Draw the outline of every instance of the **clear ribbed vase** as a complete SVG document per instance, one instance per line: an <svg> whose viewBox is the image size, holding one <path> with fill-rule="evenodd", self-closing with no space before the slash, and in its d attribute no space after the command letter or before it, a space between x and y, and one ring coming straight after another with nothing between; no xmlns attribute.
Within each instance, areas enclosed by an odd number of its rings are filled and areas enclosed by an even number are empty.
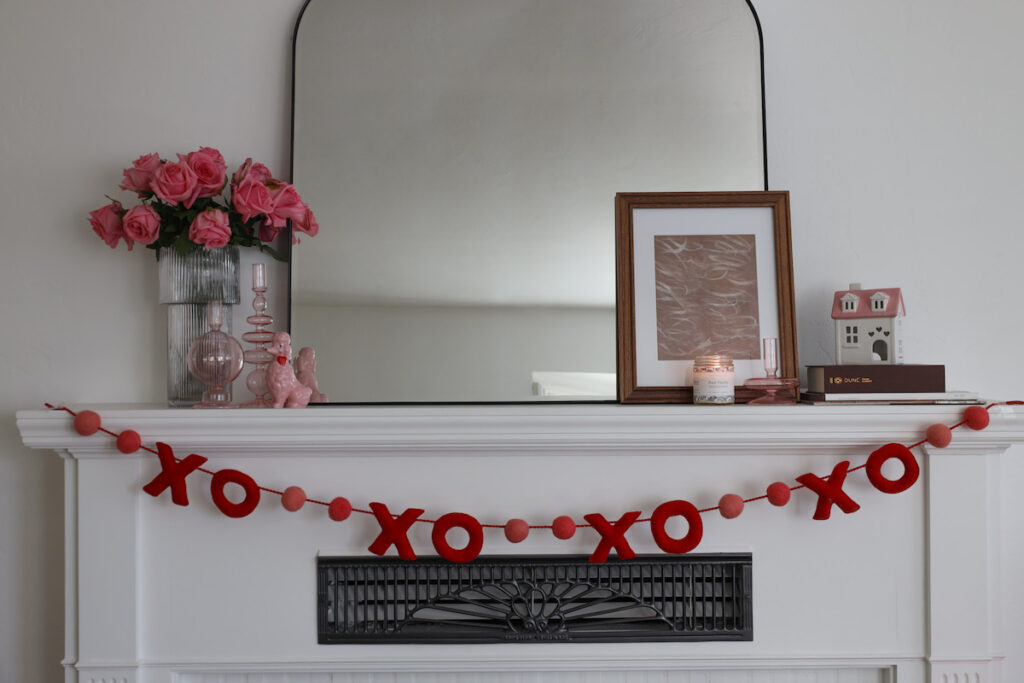
<svg viewBox="0 0 1024 683"><path fill-rule="evenodd" d="M188 350L193 340L208 331L205 305L211 301L223 301L224 332L231 334L231 305L240 303L239 282L239 254L237 246L209 250L201 247L182 257L174 248L160 249L158 265L159 302L167 306L167 395L170 406L188 406L199 402L206 387L190 374L187 363Z"/></svg>

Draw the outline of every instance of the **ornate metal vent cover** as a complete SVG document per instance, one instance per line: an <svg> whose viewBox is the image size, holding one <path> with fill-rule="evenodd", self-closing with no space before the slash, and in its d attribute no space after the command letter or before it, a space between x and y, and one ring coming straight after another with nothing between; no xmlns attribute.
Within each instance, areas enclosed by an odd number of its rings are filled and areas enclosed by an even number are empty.
<svg viewBox="0 0 1024 683"><path fill-rule="evenodd" d="M321 557L318 561L318 631L320 644L355 643L571 641L661 641L752 640L751 554L702 554L678 556L650 556L591 565L585 556L483 557L462 566L434 558L414 560Z"/></svg>

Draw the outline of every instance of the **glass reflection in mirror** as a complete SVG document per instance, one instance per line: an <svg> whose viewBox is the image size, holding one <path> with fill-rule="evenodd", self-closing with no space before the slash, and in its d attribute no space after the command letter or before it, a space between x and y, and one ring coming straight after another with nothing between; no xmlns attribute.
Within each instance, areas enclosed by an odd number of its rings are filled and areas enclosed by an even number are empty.
<svg viewBox="0 0 1024 683"><path fill-rule="evenodd" d="M760 37L752 7L739 0L309 0L296 29L292 178L318 216L320 234L293 253L291 331L297 344L318 349L320 387L336 402L498 402L615 399L614 197L620 191L760 190L765 189Z"/></svg>

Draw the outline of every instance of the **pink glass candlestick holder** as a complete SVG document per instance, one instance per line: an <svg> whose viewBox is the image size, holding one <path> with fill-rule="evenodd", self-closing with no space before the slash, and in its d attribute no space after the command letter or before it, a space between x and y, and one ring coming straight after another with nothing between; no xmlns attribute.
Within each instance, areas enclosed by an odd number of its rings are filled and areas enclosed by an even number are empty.
<svg viewBox="0 0 1024 683"><path fill-rule="evenodd" d="M762 338L762 355L763 365L767 378L776 378L778 375L779 362L778 364L778 338Z"/></svg>
<svg viewBox="0 0 1024 683"><path fill-rule="evenodd" d="M763 338L762 343L762 360L766 376L762 378L751 378L744 383L745 388L764 392L764 395L749 401L747 405L786 405L796 403L795 394L792 398L787 393L797 388L800 382L795 378L778 377L778 338ZM787 392L786 395L779 395L780 392Z"/></svg>
<svg viewBox="0 0 1024 683"><path fill-rule="evenodd" d="M255 398L242 405L245 407L270 407L272 402L266 380L266 369L270 362L274 360L274 355L266 350L273 338L273 332L265 328L274 323L274 318L267 313L267 301L265 295L267 290L266 267L265 263L254 263L252 269L252 290L255 294L253 305L254 314L245 319L254 328L241 336L243 340L254 346L244 351L244 361L253 366L246 379L246 385Z"/></svg>
<svg viewBox="0 0 1024 683"><path fill-rule="evenodd" d="M747 405L787 405L796 403L796 398L787 394L792 391L799 385L799 380L795 378L752 378L745 381L743 386L748 389L763 391L764 395L747 402ZM779 392L788 392L780 396Z"/></svg>

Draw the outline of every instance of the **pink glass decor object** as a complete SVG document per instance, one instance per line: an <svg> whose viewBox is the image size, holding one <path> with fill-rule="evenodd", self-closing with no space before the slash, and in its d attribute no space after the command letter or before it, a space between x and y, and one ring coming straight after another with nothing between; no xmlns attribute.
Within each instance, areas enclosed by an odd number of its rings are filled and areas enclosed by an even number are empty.
<svg viewBox="0 0 1024 683"><path fill-rule="evenodd" d="M268 407L273 404L268 395L268 389L266 381L266 369L270 362L274 360L274 355L265 349L273 339L273 333L265 328L275 321L267 312L267 301L265 295L267 290L266 267L265 263L254 263L252 267L252 289L255 294L253 305L254 314L245 319L254 329L243 334L242 339L254 346L244 351L244 361L253 366L246 379L246 385L255 398L243 404L244 407Z"/></svg>
<svg viewBox="0 0 1024 683"><path fill-rule="evenodd" d="M762 341L762 359L767 378L776 378L778 374L778 338L764 338Z"/></svg>
<svg viewBox="0 0 1024 683"><path fill-rule="evenodd" d="M315 350L311 347L304 347L300 349L299 354L295 361L296 375L300 382L311 389L310 403L325 403L329 400L327 396L319 391L318 384L315 374L316 366L316 359Z"/></svg>
<svg viewBox="0 0 1024 683"><path fill-rule="evenodd" d="M795 404L797 400L788 396L779 396L777 392L794 390L799 384L799 380L795 378L778 378L778 340L774 338L763 338L762 343L762 358L766 376L762 378L751 378L744 383L744 387L749 389L763 391L764 395L750 401L747 405L780 405Z"/></svg>
<svg viewBox="0 0 1024 683"><path fill-rule="evenodd" d="M212 301L207 304L207 319L210 330L196 338L189 347L187 358L188 369L197 380L209 387L202 395L202 400L193 406L197 408L232 408L230 384L241 373L244 361L241 344L233 337L221 331L224 313L222 301Z"/></svg>
<svg viewBox="0 0 1024 683"><path fill-rule="evenodd" d="M292 354L290 335L284 332L275 332L272 337L272 341L267 351L273 355L273 361L266 368L266 383L273 399L271 407L278 408L284 407L291 408L308 406L313 390L299 381L291 364Z"/></svg>

